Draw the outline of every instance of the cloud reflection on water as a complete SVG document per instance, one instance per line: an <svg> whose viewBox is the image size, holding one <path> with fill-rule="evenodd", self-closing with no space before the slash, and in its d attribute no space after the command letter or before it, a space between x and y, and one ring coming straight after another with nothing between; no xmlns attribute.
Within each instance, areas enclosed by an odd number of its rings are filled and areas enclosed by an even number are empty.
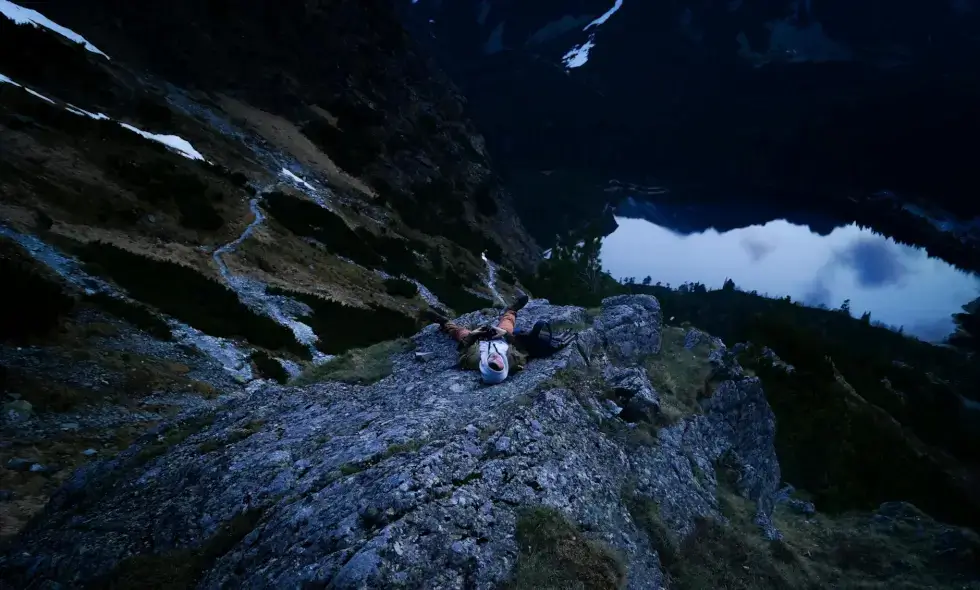
<svg viewBox="0 0 980 590"><path fill-rule="evenodd" d="M729 276L740 288L778 296L788 295L812 305L838 306L846 299L851 299L851 308L855 316L870 310L872 319L898 326L924 339L937 340L952 331L951 315L980 292L980 278L927 255L923 250L907 246L853 225L838 227L824 237L803 227L780 220L721 233L714 230L684 235L645 220L616 217L620 227L604 241L602 257L605 268L617 278L635 277L637 281L648 275L655 281L676 285L690 281L699 281L711 288L719 288Z"/></svg>

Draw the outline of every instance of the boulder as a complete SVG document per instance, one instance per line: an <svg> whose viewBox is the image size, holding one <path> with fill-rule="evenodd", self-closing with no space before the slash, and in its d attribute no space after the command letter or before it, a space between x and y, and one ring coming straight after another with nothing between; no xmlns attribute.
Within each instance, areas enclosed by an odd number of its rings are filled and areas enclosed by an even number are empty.
<svg viewBox="0 0 980 590"><path fill-rule="evenodd" d="M33 408L31 404L24 400L19 399L2 404L2 415L5 421L9 423L17 423L24 422L30 419L33 413Z"/></svg>
<svg viewBox="0 0 980 590"><path fill-rule="evenodd" d="M638 446L609 434L610 429L635 430L657 413L658 397L642 369L624 364L660 350L661 312L656 299L644 295L607 299L588 333L593 344L586 363L579 347L568 347L550 358L534 360L502 384L486 387L476 373L456 369L456 344L431 325L413 337L417 350L432 353L428 362L417 363L414 350L393 354L391 375L367 386L328 382L294 388L268 383L210 413L183 415L149 433L120 455L84 464L54 496L47 510L30 524L0 561L0 575L16 587L109 584L151 576L185 576L203 587L301 587L307 584L343 588L495 588L510 580L521 554L514 533L527 510L545 508L572 522L589 543L613 547L631 588L657 588L664 582L660 559L631 515L626 492L655 500L671 533L684 537L704 515L723 519L715 494L720 460L737 472L737 492L757 506L757 521L772 538L778 534L769 522L780 474L773 446L774 421L757 378L740 377L719 383L701 412L655 431L654 442ZM518 326L529 329L536 321L588 321L584 310L532 301L518 316ZM463 315L457 322L474 326L494 321L496 312ZM610 388L619 394L624 412L601 411Z"/></svg>
<svg viewBox="0 0 980 590"><path fill-rule="evenodd" d="M622 368L609 365L604 369L603 378L610 389L610 394L616 398L617 404L624 409L620 416L629 422L654 422L660 410L660 402L657 392L653 390L645 370L638 367Z"/></svg>
<svg viewBox="0 0 980 590"><path fill-rule="evenodd" d="M601 315L596 321L595 328L602 333L607 351L615 364L632 364L645 356L659 352L661 345L661 330L662 316L659 302L655 297L647 295L625 295L607 298L603 302Z"/></svg>

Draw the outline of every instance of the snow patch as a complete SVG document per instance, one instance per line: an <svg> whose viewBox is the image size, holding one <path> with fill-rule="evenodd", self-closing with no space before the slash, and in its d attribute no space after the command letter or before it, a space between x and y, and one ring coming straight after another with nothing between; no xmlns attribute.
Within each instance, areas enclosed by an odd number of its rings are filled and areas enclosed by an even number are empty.
<svg viewBox="0 0 980 590"><path fill-rule="evenodd" d="M583 66L588 61L590 50L595 47L595 40L596 32L593 31L586 42L573 48L564 55L562 60L567 70ZM623 0L616 0L614 6L601 16L587 24L582 30L587 32L590 28L597 27L603 24L623 6Z"/></svg>
<svg viewBox="0 0 980 590"><path fill-rule="evenodd" d="M107 120L111 119L106 115L101 113L92 113L79 108L69 104L65 107L67 111L80 116L86 116L93 119L98 120Z"/></svg>
<svg viewBox="0 0 980 590"><path fill-rule="evenodd" d="M35 91L16 82L10 78L0 73L0 83L7 83L23 89L27 92L34 96L43 100L51 104L56 104L53 100Z"/></svg>
<svg viewBox="0 0 980 590"><path fill-rule="evenodd" d="M0 13L18 25L30 24L36 27L46 28L74 42L81 44L89 51L110 59L107 55L88 42L85 38L71 30L55 23L35 10L25 8L7 0L0 0Z"/></svg>
<svg viewBox="0 0 980 590"><path fill-rule="evenodd" d="M150 133L125 123L119 123L119 125L147 139L161 143L183 156L193 160L206 161L202 154L195 149L187 140L175 135L167 135ZM53 105L58 106L55 101L33 90L14 81L8 77L0 74L0 83L8 83L23 89L32 95L41 99ZM109 120L109 117L101 113L92 113L67 103L64 109L75 115L88 117L97 120Z"/></svg>
<svg viewBox="0 0 980 590"><path fill-rule="evenodd" d="M317 190L312 185L289 170L287 168L283 167L281 171L281 175L289 180L306 188L313 191Z"/></svg>
<svg viewBox="0 0 980 590"><path fill-rule="evenodd" d="M318 189L308 182L289 170L285 166L281 167L280 176L286 179L296 185L304 189L304 193L320 206L324 208L328 208L326 200Z"/></svg>
<svg viewBox="0 0 980 590"><path fill-rule="evenodd" d="M53 105L57 104L53 100L27 87L23 87L25 91L36 97L41 99Z"/></svg>
<svg viewBox="0 0 980 590"><path fill-rule="evenodd" d="M169 135L155 134L144 131L125 123L118 123L123 127L148 139L164 144L169 148L192 160L199 160L204 161L204 158L190 143L176 135Z"/></svg>
<svg viewBox="0 0 980 590"><path fill-rule="evenodd" d="M56 104L53 100L37 92L14 81L10 78L0 73L0 83L7 83L18 87L23 89L34 96L43 100L51 104Z"/></svg>
<svg viewBox="0 0 980 590"><path fill-rule="evenodd" d="M595 47L593 34L587 42L579 46L574 47L563 56L562 60L567 69L577 68L583 66L588 61L590 50Z"/></svg>
<svg viewBox="0 0 980 590"><path fill-rule="evenodd" d="M615 13L621 8L623 4L623 0L615 0L614 6L601 16L588 24L583 30L587 30L594 26L598 26L603 24Z"/></svg>

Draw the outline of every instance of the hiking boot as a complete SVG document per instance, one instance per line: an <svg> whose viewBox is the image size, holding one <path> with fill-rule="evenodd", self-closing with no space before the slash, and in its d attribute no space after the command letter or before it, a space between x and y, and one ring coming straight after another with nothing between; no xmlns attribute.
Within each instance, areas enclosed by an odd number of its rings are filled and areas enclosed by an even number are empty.
<svg viewBox="0 0 980 590"><path fill-rule="evenodd" d="M508 309L516 312L519 311L525 307L529 301L529 297L525 294L522 293L517 297Z"/></svg>
<svg viewBox="0 0 980 590"><path fill-rule="evenodd" d="M450 321L447 317L432 309L425 309L420 312L420 316L423 320L443 326Z"/></svg>

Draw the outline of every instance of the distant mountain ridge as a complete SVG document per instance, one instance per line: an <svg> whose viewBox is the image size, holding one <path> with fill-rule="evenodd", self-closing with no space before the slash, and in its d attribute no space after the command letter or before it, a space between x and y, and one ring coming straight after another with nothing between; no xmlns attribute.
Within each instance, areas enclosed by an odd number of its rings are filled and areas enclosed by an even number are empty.
<svg viewBox="0 0 980 590"><path fill-rule="evenodd" d="M964 149L980 131L976 105L980 103L980 13L975 2L846 2L841 0L730 2L545 1L532 4L483 0L455 2L396 2L404 23L460 86L469 101L469 109L487 137L488 147L521 203L538 199L543 191L576 195L593 215L602 210L602 196L587 197L560 175L524 183L538 171L569 172L602 186L611 179L642 183L651 176L681 199L712 201L735 194L858 222L938 252L963 267L980 270L980 242L944 234L901 208L905 204L935 206L962 222L980 216L980 206L974 197L972 155ZM540 239L552 230L540 230L541 215L525 214L529 230ZM568 52L588 47L588 60L569 69ZM895 196L895 207L881 208L874 195L883 190Z"/></svg>

